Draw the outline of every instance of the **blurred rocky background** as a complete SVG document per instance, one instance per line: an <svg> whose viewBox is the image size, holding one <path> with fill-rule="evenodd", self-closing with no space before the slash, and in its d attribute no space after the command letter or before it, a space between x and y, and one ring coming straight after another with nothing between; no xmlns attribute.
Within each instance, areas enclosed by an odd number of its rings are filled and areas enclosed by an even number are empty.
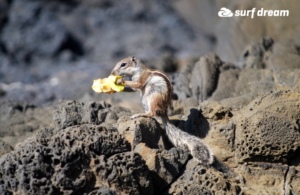
<svg viewBox="0 0 300 195"><path fill-rule="evenodd" d="M185 194L300 194L299 184L300 180L300 104L299 100L300 80L300 23L299 2L295 0L283 1L197 0L155 1L77 0L0 0L0 156L0 194ZM174 100L169 111L173 123L183 130L200 137L211 149L215 155L214 165L206 167L194 161L185 149L173 148L166 138L159 120L141 118L131 121L128 117L141 109L138 93L97 94L90 89L94 79L107 77L114 66L119 60L132 55L138 57L148 66L166 71L172 80L174 87ZM254 8L268 10L289 10L289 17L267 16L220 18L217 13L223 6L231 10L250 10Z"/></svg>

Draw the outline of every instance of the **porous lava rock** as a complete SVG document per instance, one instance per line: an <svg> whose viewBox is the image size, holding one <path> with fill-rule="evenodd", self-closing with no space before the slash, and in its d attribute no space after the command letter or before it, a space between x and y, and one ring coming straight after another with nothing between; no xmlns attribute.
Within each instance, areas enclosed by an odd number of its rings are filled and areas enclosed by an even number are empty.
<svg viewBox="0 0 300 195"><path fill-rule="evenodd" d="M150 176L150 172L140 155L130 151L130 144L118 133L117 129L108 124L103 126L92 124L86 124L78 125L78 115L74 115L74 112L68 112L64 117L68 118L68 123L62 123L64 128L45 128L39 131L37 135L19 144L13 151L2 156L0 162L1 166L0 170L1 178L1 194L85 194L102 193L101 188L105 193L105 188L109 188L113 192L125 194L154 194L153 183ZM75 105L84 105L77 102L71 102ZM68 110L69 103L65 106L63 110ZM76 107L80 114L83 114L78 107ZM91 115L94 110L89 109Z"/></svg>
<svg viewBox="0 0 300 195"><path fill-rule="evenodd" d="M210 168L204 166L199 164L195 161L189 161L186 167L186 171L172 184L170 190L169 188L168 194L200 194L198 193L205 194L223 194L225 195L230 194L234 195L235 194L240 194L241 188L237 184L239 179L236 179L234 174L229 171L225 169L221 171Z"/></svg>
<svg viewBox="0 0 300 195"><path fill-rule="evenodd" d="M290 157L293 156L300 146L300 136L299 127L300 111L299 113L300 103L299 99L300 93L296 91L279 91L274 93L268 93L255 99L247 106L242 110L240 115L235 117L236 125L235 143L236 153L236 160L240 162L254 161L281 162L285 163L289 161Z"/></svg>
<svg viewBox="0 0 300 195"><path fill-rule="evenodd" d="M82 103L75 101L68 101L62 103L54 113L55 128L51 127L42 128L36 135L18 144L14 150L1 156L0 161L0 194L104 194L158 194L163 192L176 178L190 158L189 152L183 149L171 148L170 144L166 139L160 124L154 119L144 119L128 120L128 109L120 107L113 107L105 102L91 102ZM128 134L133 137L134 142L128 142ZM126 136L121 127L125 127ZM118 123L114 124L118 118Z"/></svg>

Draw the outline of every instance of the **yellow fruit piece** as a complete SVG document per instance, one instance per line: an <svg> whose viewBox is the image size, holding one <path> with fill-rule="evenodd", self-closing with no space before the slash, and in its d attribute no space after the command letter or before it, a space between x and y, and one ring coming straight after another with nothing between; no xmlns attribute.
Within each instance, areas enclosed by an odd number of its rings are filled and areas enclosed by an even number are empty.
<svg viewBox="0 0 300 195"><path fill-rule="evenodd" d="M111 75L107 78L95 80L94 81L92 88L95 92L100 93L105 93L112 94L110 93L120 92L124 90L125 86L123 85L117 85L116 82L119 79L123 77L121 76L117 76Z"/></svg>

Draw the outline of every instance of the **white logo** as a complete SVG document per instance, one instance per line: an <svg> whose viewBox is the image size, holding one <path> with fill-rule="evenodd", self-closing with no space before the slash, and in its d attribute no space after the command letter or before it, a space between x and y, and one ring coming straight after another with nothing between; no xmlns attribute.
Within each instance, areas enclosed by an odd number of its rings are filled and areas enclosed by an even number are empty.
<svg viewBox="0 0 300 195"><path fill-rule="evenodd" d="M224 7L222 7L218 13L218 16L221 17L234 17L232 16L241 17L248 17L250 16L252 20L255 16L259 17L272 16L278 17L279 16L285 16L283 17L289 16L289 10L266 10L263 8L256 10L256 8L252 8L251 10L235 10L233 13L231 10Z"/></svg>
<svg viewBox="0 0 300 195"><path fill-rule="evenodd" d="M233 15L232 11L224 7L223 8L222 7L218 13L218 16L221 17L232 17Z"/></svg>

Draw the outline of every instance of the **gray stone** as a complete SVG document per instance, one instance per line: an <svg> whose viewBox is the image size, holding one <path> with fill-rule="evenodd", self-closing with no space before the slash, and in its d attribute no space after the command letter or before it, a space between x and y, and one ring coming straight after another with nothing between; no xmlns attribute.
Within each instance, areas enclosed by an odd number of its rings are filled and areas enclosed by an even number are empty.
<svg viewBox="0 0 300 195"><path fill-rule="evenodd" d="M42 2L27 1L21 1L17 0L13 1L9 11L9 23L4 27L1 39L5 45L9 53L14 56L17 60L22 61L31 60L34 56L31 55L34 53L37 55L46 56L50 57L55 55L63 44L66 39L68 34L66 30L61 21L59 21L55 14L44 8Z"/></svg>
<svg viewBox="0 0 300 195"><path fill-rule="evenodd" d="M116 123L119 117L118 115L123 116L128 115L130 112L126 109L121 107L110 109L111 105L103 101L96 102L92 101L85 103L80 103L76 101L67 101L60 105L58 109L54 111L54 121L56 128L60 129L65 128L71 126L83 124L93 124L97 125L101 124L105 122L111 124Z"/></svg>
<svg viewBox="0 0 300 195"><path fill-rule="evenodd" d="M179 99L183 99L187 98L192 97L192 92L190 84L192 72L195 65L189 64L185 66L182 71L178 73L172 78L174 83L173 87L174 93L176 93Z"/></svg>
<svg viewBox="0 0 300 195"><path fill-rule="evenodd" d="M253 44L247 46L244 51L241 57L240 62L240 67L242 67L248 69L263 69L267 68L268 62L267 63L269 53L272 48L274 42L273 39L269 38L264 38L258 43L251 43Z"/></svg>
<svg viewBox="0 0 300 195"><path fill-rule="evenodd" d="M118 195L118 193L106 187L103 187L98 190L94 190L96 191L89 194L98 195Z"/></svg>
<svg viewBox="0 0 300 195"><path fill-rule="evenodd" d="M13 150L13 147L0 139L0 157L4 154L8 153Z"/></svg>
<svg viewBox="0 0 300 195"><path fill-rule="evenodd" d="M192 72L191 79L191 85L193 97L200 102L201 102L209 98L215 90L217 86L220 71L219 69L222 64L222 62L219 57L215 54L209 54L205 56L200 58L200 60L196 63Z"/></svg>
<svg viewBox="0 0 300 195"><path fill-rule="evenodd" d="M300 64L299 47L299 41L298 43L290 40L283 40L283 41L275 43L273 47L272 54L270 54L269 59L270 68L275 71L278 72L284 70L290 69L294 70L300 68Z"/></svg>
<svg viewBox="0 0 300 195"><path fill-rule="evenodd" d="M226 70L224 70L222 71L219 76L217 88L216 89L212 95L210 99L212 100L219 101L228 98L233 97L235 94L235 88L237 84L239 81L239 77L241 70L236 68L230 68Z"/></svg>
<svg viewBox="0 0 300 195"><path fill-rule="evenodd" d="M41 108L27 102L23 101L0 101L0 136L2 140L13 146L18 143L33 135L40 129L46 126L50 127L54 126L51 119L52 112L52 108L48 107Z"/></svg>

